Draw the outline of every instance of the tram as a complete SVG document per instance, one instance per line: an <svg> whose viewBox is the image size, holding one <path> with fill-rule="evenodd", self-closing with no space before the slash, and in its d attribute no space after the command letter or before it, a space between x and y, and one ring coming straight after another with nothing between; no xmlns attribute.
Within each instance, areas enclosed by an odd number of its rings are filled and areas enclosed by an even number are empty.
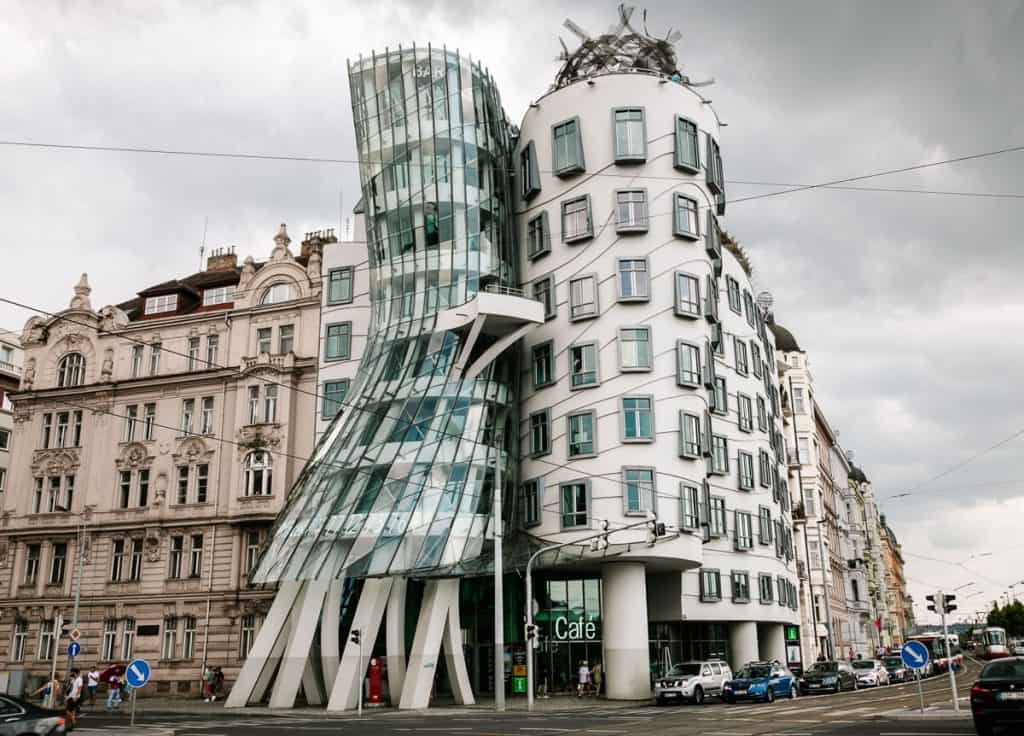
<svg viewBox="0 0 1024 736"><path fill-rule="evenodd" d="M990 660L1009 656L1010 654L1007 644L1007 637L1005 629L1001 627L986 627L982 632L978 647L975 649L976 653L981 659Z"/></svg>

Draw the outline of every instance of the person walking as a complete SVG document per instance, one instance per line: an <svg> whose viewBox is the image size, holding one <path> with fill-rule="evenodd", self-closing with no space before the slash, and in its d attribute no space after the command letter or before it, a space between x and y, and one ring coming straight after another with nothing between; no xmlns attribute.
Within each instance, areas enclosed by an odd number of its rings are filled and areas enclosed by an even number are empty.
<svg viewBox="0 0 1024 736"><path fill-rule="evenodd" d="M218 666L214 668L214 675L213 696L212 701L215 702L218 695L220 695L223 689L225 677L221 668Z"/></svg>
<svg viewBox="0 0 1024 736"><path fill-rule="evenodd" d="M45 682L38 688L30 694L30 698L41 694L42 707L55 708L57 695L62 692L62 683L59 675L55 674L53 678Z"/></svg>
<svg viewBox="0 0 1024 736"><path fill-rule="evenodd" d="M591 673L586 660L581 660L578 670L578 698L581 699L589 690L591 679Z"/></svg>
<svg viewBox="0 0 1024 736"><path fill-rule="evenodd" d="M595 695L600 696L603 678L603 673L600 661L597 661L591 671L591 677L593 681Z"/></svg>
<svg viewBox="0 0 1024 736"><path fill-rule="evenodd" d="M120 677L114 673L108 680L108 695L106 703L106 710L109 712L119 711L122 700L121 698L122 684Z"/></svg>
<svg viewBox="0 0 1024 736"><path fill-rule="evenodd" d="M71 670L69 684L68 682L65 704L66 720L71 726L66 730L71 731L77 726L77 721L78 711L84 688L84 682L79 670L76 668Z"/></svg>
<svg viewBox="0 0 1024 736"><path fill-rule="evenodd" d="M90 707L94 707L96 700L96 691L98 687L100 679L100 673L97 665L95 665L87 674L86 684L90 703Z"/></svg>

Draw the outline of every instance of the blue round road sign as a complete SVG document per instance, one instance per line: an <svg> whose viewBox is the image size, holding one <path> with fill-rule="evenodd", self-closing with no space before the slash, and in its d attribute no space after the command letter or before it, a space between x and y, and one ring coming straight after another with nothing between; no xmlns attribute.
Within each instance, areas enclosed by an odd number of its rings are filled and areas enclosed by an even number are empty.
<svg viewBox="0 0 1024 736"><path fill-rule="evenodd" d="M142 659L131 660L125 671L125 678L127 683L130 687L138 689L144 686L150 678L151 674L151 670L147 661Z"/></svg>
<svg viewBox="0 0 1024 736"><path fill-rule="evenodd" d="M67 655L72 658L78 657L81 653L82 648L80 643L77 641L72 641L67 648Z"/></svg>
<svg viewBox="0 0 1024 736"><path fill-rule="evenodd" d="M901 649L901 657L904 664L911 669L920 669L926 666L929 660L929 652L926 646L922 643L916 640L912 640L905 643Z"/></svg>

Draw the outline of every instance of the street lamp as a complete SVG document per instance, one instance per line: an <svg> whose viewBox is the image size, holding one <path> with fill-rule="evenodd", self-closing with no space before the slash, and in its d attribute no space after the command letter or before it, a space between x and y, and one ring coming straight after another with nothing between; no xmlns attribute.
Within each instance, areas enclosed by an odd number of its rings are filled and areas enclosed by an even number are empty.
<svg viewBox="0 0 1024 736"><path fill-rule="evenodd" d="M93 506L86 506L82 513L76 514L78 518L77 531L76 556L78 560L75 587L75 595L72 619L72 631L78 627L78 618L80 605L82 580L84 571L84 555L83 551L85 536L85 527L87 519L87 515L91 514ZM55 510L64 513L74 513L67 507L55 505ZM70 654L68 658L67 676L69 676L74 659ZM59 637L54 645L56 650L59 642ZM59 632L55 632L55 636L59 636Z"/></svg>

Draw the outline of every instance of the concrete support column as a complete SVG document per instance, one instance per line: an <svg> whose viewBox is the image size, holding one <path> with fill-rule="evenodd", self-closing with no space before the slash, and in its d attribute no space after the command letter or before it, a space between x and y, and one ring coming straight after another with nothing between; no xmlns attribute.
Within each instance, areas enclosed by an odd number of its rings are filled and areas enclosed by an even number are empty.
<svg viewBox="0 0 1024 736"><path fill-rule="evenodd" d="M780 623L763 623L758 625L758 643L760 659L768 661L776 660L786 665L786 653L784 635L784 625Z"/></svg>
<svg viewBox="0 0 1024 736"><path fill-rule="evenodd" d="M759 660L757 622L734 622L729 624L729 641L730 653L729 662L731 667L735 672L746 663Z"/></svg>
<svg viewBox="0 0 1024 736"><path fill-rule="evenodd" d="M608 699L646 699L651 696L649 666L649 655L646 580L644 563L608 563L602 567L602 611L604 660L603 665L606 691ZM573 668L579 663L573 662Z"/></svg>

